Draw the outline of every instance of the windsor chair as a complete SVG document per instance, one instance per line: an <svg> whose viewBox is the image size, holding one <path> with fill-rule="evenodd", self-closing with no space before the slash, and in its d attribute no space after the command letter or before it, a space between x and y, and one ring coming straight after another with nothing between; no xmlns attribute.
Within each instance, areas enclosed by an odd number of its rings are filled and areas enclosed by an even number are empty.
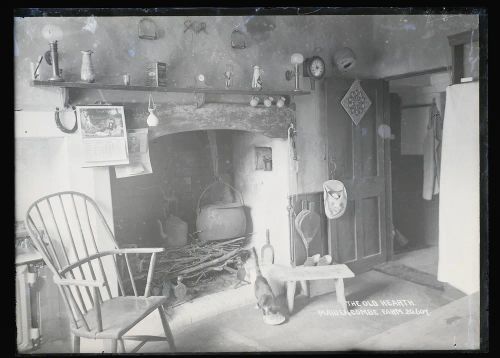
<svg viewBox="0 0 500 358"><path fill-rule="evenodd" d="M120 351L125 353L124 340L140 341L130 353L135 353L149 341L167 341L171 350L175 351L174 339L163 306L167 299L163 296L150 296L151 286L157 254L163 252L164 248L142 248L120 249L110 228L95 201L85 194L72 191L64 191L45 196L34 202L27 211L25 223L33 242L48 267L54 273L54 278L69 314L74 353L80 353L80 337L111 341L111 352L117 353L119 344ZM144 294L139 296L128 256L132 254L151 254ZM129 330L155 310L159 313L165 336L137 335L125 335ZM119 256L124 259L129 276L133 295L127 295L117 262Z"/></svg>

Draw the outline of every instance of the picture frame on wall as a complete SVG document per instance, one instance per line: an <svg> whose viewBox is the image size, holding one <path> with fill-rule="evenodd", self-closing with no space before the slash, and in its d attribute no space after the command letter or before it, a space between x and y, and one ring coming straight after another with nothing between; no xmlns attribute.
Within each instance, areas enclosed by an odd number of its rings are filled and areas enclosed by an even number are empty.
<svg viewBox="0 0 500 358"><path fill-rule="evenodd" d="M272 148L270 147L255 147L256 165L256 170L271 171L272 171Z"/></svg>
<svg viewBox="0 0 500 358"><path fill-rule="evenodd" d="M82 154L82 167L106 166L128 164L129 162L127 133L123 106L76 106L76 111L78 123L80 129Z"/></svg>

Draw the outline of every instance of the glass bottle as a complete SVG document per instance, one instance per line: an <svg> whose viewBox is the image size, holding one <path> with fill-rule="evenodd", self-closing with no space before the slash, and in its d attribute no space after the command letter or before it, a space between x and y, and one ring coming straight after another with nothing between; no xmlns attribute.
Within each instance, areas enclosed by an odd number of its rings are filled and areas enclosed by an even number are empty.
<svg viewBox="0 0 500 358"><path fill-rule="evenodd" d="M267 229L266 232L266 243L261 249L261 259L263 264L265 265L269 265L274 263L274 250L271 244L270 245L270 240L269 229Z"/></svg>

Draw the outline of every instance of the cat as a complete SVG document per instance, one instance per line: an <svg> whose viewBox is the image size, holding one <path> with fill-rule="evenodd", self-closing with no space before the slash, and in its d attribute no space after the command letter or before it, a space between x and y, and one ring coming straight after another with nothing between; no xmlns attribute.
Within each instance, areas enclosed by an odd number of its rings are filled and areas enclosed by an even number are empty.
<svg viewBox="0 0 500 358"><path fill-rule="evenodd" d="M264 278L260 269L258 259L257 253L254 247L252 249L255 260L255 264L256 276L254 286L255 296L257 299L257 305L262 311L264 315L273 314L277 313L277 311L274 294L266 278Z"/></svg>

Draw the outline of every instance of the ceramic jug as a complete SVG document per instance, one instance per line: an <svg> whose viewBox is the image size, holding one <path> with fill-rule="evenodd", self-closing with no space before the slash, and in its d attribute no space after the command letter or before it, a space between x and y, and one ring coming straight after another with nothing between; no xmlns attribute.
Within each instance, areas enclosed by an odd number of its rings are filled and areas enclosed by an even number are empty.
<svg viewBox="0 0 500 358"><path fill-rule="evenodd" d="M81 79L82 81L91 83L95 81L95 76L94 69L91 58L92 50L88 50L84 51L81 51L82 55L81 75Z"/></svg>

